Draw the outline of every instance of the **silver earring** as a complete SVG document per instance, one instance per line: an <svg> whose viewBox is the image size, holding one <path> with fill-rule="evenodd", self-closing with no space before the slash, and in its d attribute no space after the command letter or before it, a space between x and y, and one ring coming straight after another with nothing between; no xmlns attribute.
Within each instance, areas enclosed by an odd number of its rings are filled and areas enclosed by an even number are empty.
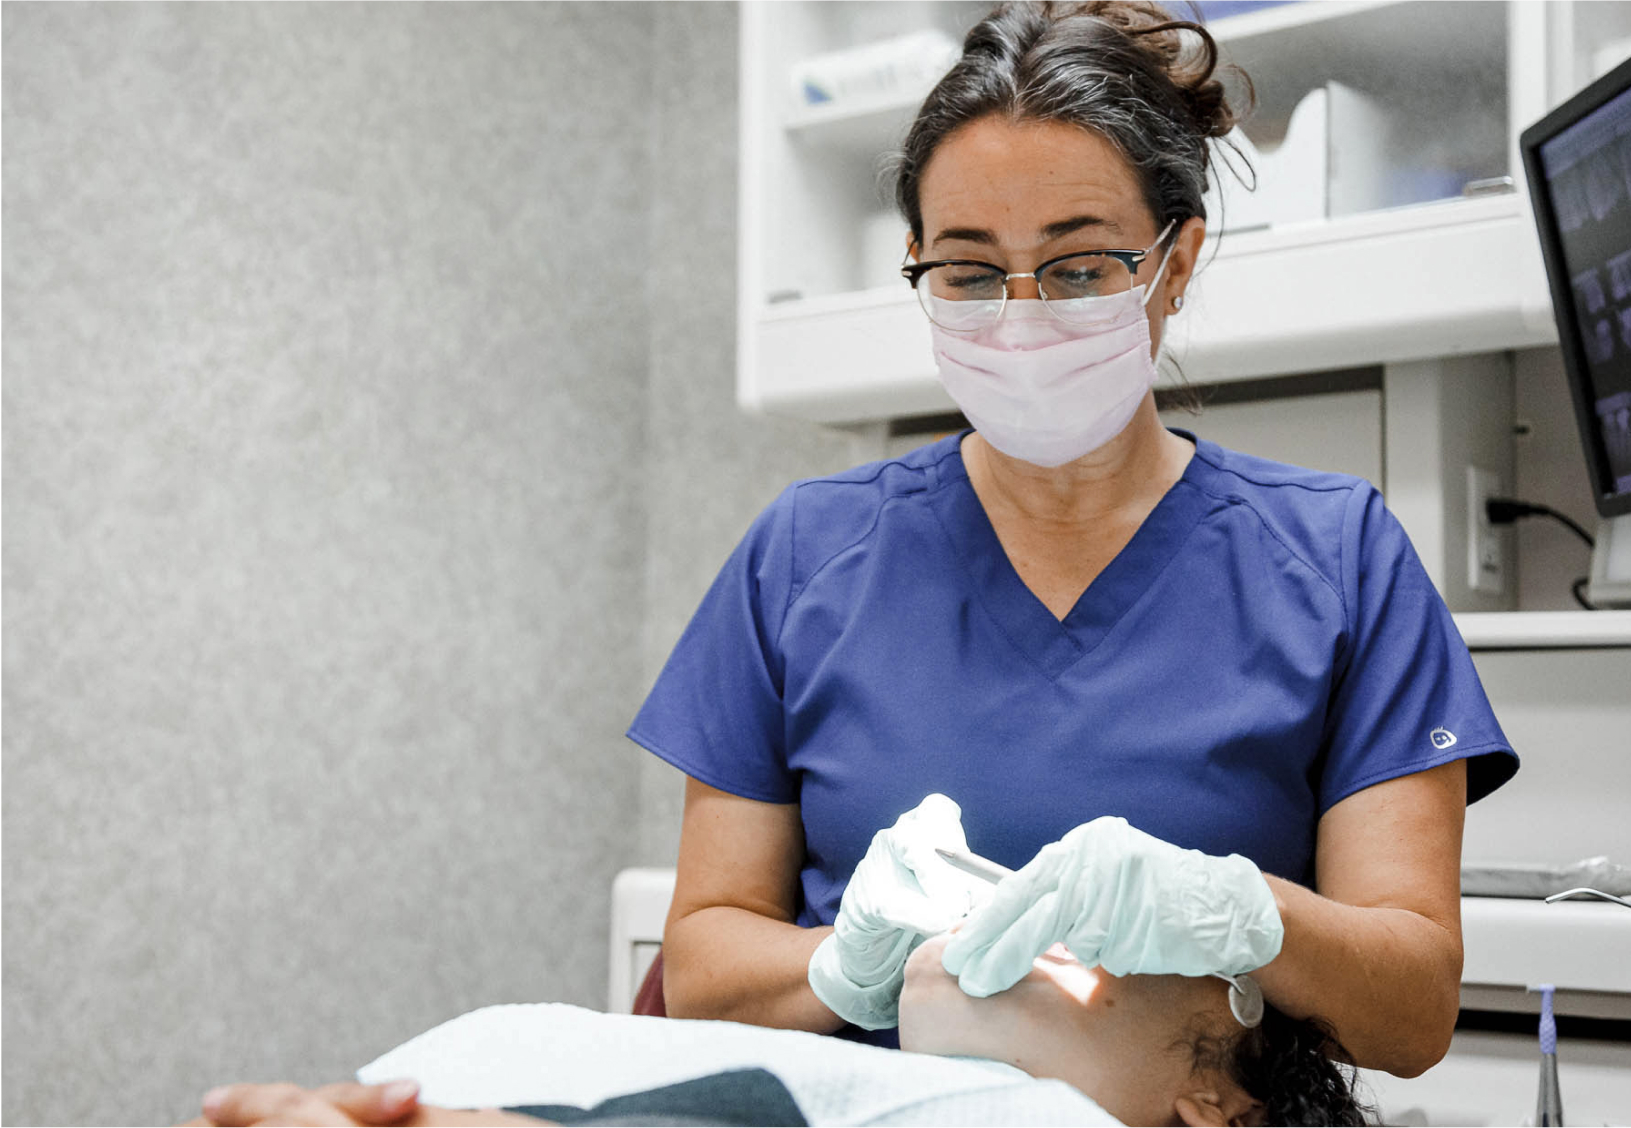
<svg viewBox="0 0 1631 1128"><path fill-rule="evenodd" d="M1172 309L1174 313L1179 312L1183 306L1184 300L1182 295L1175 295L1172 300Z"/></svg>

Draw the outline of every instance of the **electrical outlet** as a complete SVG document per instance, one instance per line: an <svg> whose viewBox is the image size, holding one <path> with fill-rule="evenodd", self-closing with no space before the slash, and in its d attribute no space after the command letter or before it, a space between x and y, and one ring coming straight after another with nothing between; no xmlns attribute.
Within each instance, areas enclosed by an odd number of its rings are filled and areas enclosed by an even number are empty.
<svg viewBox="0 0 1631 1128"><path fill-rule="evenodd" d="M1505 546L1501 533L1488 520L1486 502L1490 497L1500 495L1500 478L1495 472L1469 465L1467 471L1468 520L1467 531L1468 559L1467 584L1473 591L1493 596L1503 596L1506 587Z"/></svg>

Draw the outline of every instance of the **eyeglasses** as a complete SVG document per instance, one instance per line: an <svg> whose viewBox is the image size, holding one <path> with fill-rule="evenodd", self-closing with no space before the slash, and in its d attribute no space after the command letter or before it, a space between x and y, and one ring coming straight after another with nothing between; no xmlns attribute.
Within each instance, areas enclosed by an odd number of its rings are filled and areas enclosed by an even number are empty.
<svg viewBox="0 0 1631 1128"><path fill-rule="evenodd" d="M1008 296L1008 282L1017 278L1034 278L1046 309L1064 322L1087 323L1104 318L1101 308L1082 299L1119 295L1132 289L1140 265L1163 243L1175 222L1169 222L1152 245L1142 250L1111 249L1069 254L1046 261L1031 272L1009 273L992 264L976 260L950 259L904 264L900 271L914 288L925 313L934 324L953 331L972 331L988 327L1001 319Z"/></svg>

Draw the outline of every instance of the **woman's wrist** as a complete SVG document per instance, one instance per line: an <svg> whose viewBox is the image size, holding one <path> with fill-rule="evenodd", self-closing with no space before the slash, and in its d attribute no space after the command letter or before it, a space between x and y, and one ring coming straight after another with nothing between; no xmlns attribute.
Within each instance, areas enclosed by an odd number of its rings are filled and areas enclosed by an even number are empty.
<svg viewBox="0 0 1631 1128"><path fill-rule="evenodd" d="M831 926L806 927L771 919L733 906L713 906L671 922L666 931L664 949L665 1000L670 1017L721 1020L820 1033L836 1033L845 1023L814 994L808 979L809 962L818 945L833 931Z"/></svg>

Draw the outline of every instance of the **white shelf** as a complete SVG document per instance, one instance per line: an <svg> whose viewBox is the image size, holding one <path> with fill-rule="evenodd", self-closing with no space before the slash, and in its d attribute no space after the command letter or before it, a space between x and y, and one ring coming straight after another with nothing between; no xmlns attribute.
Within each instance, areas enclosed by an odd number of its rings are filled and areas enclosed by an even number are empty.
<svg viewBox="0 0 1631 1128"><path fill-rule="evenodd" d="M1168 348L1193 384L1532 347L1557 340L1531 218L1523 197L1510 195L1403 208L1225 237L1215 259L1206 251L1183 315L1168 320ZM935 375L926 320L904 281L898 286L816 297L747 310L739 399L743 407L833 424L952 410Z"/></svg>
<svg viewBox="0 0 1631 1128"><path fill-rule="evenodd" d="M766 308L743 333L743 346L754 358L739 370L738 401L745 408L835 425L956 410L937 379L931 353L928 323L911 289L903 281L897 286L788 302Z"/></svg>
<svg viewBox="0 0 1631 1128"><path fill-rule="evenodd" d="M901 143L915 113L929 92L929 86L884 97L861 99L799 108L788 116L784 125L789 137L806 145L823 148L836 154L865 159Z"/></svg>
<svg viewBox="0 0 1631 1128"><path fill-rule="evenodd" d="M1463 896L1461 903L1465 954L1462 981L1469 984L1522 988L1547 982L1562 990L1582 990L1597 993L1631 994L1631 910L1608 902L1565 901L1547 905L1545 901Z"/></svg>
<svg viewBox="0 0 1631 1128"><path fill-rule="evenodd" d="M1457 627L1470 650L1631 647L1631 611L1582 611L1552 612L1481 612L1459 613L1454 616Z"/></svg>
<svg viewBox="0 0 1631 1128"><path fill-rule="evenodd" d="M1219 43L1232 43L1260 36L1281 34L1296 29L1311 28L1356 14L1397 5L1402 0L1301 0L1297 2L1226 17L1207 23L1208 30Z"/></svg>
<svg viewBox="0 0 1631 1128"><path fill-rule="evenodd" d="M1204 256L1182 315L1168 320L1167 350L1182 364L1191 381L1212 382L1524 348L1556 342L1556 330L1533 222L1524 196L1513 195L1448 201L1226 236L1214 261Z"/></svg>

